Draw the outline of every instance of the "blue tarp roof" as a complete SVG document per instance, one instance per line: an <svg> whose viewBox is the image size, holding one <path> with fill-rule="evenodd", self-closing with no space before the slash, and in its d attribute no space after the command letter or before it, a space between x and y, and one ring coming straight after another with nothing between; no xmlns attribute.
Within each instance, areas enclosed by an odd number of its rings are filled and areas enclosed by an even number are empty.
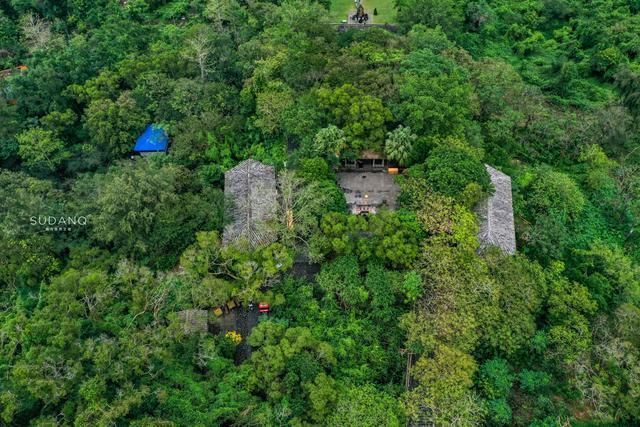
<svg viewBox="0 0 640 427"><path fill-rule="evenodd" d="M161 126L154 124L150 124L137 140L133 151L138 152L147 152L166 151L169 143L169 139L165 130Z"/></svg>

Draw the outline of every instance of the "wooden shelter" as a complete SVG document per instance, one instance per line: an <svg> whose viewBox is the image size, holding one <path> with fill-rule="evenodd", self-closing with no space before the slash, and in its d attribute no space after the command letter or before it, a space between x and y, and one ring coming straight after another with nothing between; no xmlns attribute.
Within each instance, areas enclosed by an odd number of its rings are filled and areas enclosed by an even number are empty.
<svg viewBox="0 0 640 427"><path fill-rule="evenodd" d="M374 151L362 151L357 159L344 159L340 168L342 170L359 170L363 171L365 170L370 171L383 170L390 165L390 162L383 156Z"/></svg>

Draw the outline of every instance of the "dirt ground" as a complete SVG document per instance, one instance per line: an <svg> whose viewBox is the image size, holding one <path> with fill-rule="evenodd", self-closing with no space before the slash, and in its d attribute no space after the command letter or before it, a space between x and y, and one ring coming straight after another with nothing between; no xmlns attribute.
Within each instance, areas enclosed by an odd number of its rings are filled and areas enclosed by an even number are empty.
<svg viewBox="0 0 640 427"><path fill-rule="evenodd" d="M220 333L224 334L230 331L238 332L242 337L242 342L237 346L236 351L235 360L237 364L241 363L250 357L251 353L251 346L247 343L247 339L250 334L252 329L256 326L260 315L256 304L252 311L247 307L241 306L232 310L218 318L213 326L212 333Z"/></svg>
<svg viewBox="0 0 640 427"><path fill-rule="evenodd" d="M396 201L400 191L394 176L382 171L378 172L366 172L350 171L338 173L338 179L339 185L343 191L351 213L356 214L360 213L359 207L366 206L370 212L375 213L376 209L385 206L391 209L395 209Z"/></svg>

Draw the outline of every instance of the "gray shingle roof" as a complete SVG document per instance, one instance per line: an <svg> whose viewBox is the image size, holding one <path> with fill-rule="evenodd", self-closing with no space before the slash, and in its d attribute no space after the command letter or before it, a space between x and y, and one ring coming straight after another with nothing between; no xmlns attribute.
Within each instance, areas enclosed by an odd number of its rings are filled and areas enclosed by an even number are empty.
<svg viewBox="0 0 640 427"><path fill-rule="evenodd" d="M254 160L250 159L242 162L225 173L225 187L226 205L226 215L229 222L225 227L223 237L223 243L227 244L245 239L253 247L270 243L274 240L274 234L270 229L267 222L274 220L277 210L277 197L275 169L271 166L266 165Z"/></svg>
<svg viewBox="0 0 640 427"><path fill-rule="evenodd" d="M499 171L488 165L484 165L490 176L491 181L495 189L495 193L479 204L478 209L478 213L480 220L480 231L478 237L482 249L488 246L496 246L503 250L506 254L514 254L516 250L515 230L512 201L512 193L511 178L507 175Z"/></svg>

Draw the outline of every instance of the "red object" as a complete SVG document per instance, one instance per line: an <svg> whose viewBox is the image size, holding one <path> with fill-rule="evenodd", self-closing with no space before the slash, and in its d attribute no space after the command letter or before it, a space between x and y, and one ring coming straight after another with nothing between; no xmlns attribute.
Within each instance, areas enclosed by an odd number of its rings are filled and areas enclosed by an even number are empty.
<svg viewBox="0 0 640 427"><path fill-rule="evenodd" d="M270 307L268 303L266 303L262 302L258 304L258 308L260 313L269 313L269 309Z"/></svg>

